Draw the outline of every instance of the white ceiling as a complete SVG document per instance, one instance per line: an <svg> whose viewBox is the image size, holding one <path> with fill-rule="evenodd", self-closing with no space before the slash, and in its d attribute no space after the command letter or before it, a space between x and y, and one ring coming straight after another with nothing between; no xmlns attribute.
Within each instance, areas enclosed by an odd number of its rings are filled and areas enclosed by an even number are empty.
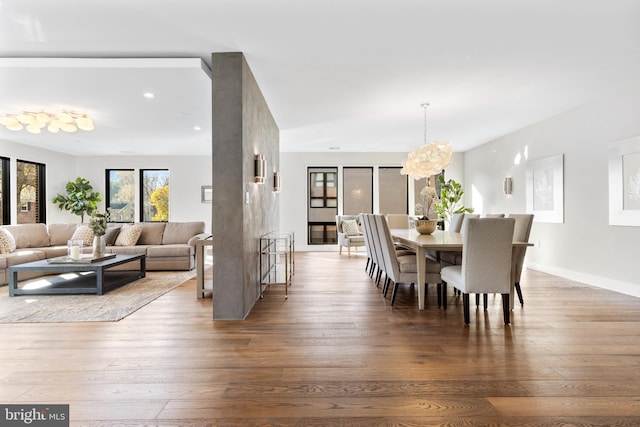
<svg viewBox="0 0 640 427"><path fill-rule="evenodd" d="M423 143L423 102L428 101L428 140L448 140L460 152L629 86L640 84L640 0L527 0L175 0L113 0L102 2L79 0L0 0L0 114L29 110L69 109L88 113L95 119L96 131L37 135L0 129L0 138L78 155L105 154L143 154L190 155L211 153L210 84L208 69L212 52L243 51L281 130L281 151L327 151L337 146L342 151L410 151ZM153 91L157 97L150 101L141 94Z"/></svg>

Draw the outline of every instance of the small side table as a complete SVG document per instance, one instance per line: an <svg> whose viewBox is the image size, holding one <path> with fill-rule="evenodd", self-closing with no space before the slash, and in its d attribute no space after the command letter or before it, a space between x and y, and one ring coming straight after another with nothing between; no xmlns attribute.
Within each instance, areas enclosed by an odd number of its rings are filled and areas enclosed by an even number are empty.
<svg viewBox="0 0 640 427"><path fill-rule="evenodd" d="M213 236L209 236L208 238L202 239L196 241L196 288L197 298L200 299L204 298L205 291L204 282L204 275L205 267L204 258L205 246L213 246Z"/></svg>

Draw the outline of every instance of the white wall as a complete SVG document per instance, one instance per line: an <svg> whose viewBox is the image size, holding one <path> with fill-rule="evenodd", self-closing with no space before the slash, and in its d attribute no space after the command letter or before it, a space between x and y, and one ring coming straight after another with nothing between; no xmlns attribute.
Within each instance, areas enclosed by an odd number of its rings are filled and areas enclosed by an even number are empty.
<svg viewBox="0 0 640 427"><path fill-rule="evenodd" d="M65 184L79 176L88 179L97 191L105 196L105 169L135 169L137 178L139 169L170 169L170 221L191 221L198 220L205 221L207 231L211 231L211 203L201 203L201 185L212 185L211 156L81 156L77 157L3 140L0 144L0 155L11 159L11 174L12 178L11 199L12 224L16 221L16 211L17 207L15 181L17 159L46 164L46 175L47 223L80 222L80 217L61 210L51 201L57 193L65 194ZM104 201L99 204L99 210L104 210ZM136 197L139 197L139 189L136 187Z"/></svg>
<svg viewBox="0 0 640 427"><path fill-rule="evenodd" d="M407 153L363 153L359 152L349 153L314 153L280 152L280 170L282 181L282 189L280 195L280 228L284 231L292 230L296 235L296 251L338 251L338 245L307 245L307 167L339 167L339 189L338 193L339 213L342 213L342 179L341 168L347 166L401 166L402 162L406 157ZM446 172L446 177L463 182L464 158L463 154L455 153L453 162ZM374 175L374 194L377 193L377 182ZM414 185L410 181L410 186Z"/></svg>
<svg viewBox="0 0 640 427"><path fill-rule="evenodd" d="M170 173L170 198L169 217L171 221L204 221L206 225L206 231L211 232L211 203L201 203L201 185L211 185L212 180L211 161L211 156L87 156L77 158L76 174L89 180L104 196L105 192L105 169L135 169L136 179L136 205L139 206L139 169L168 169ZM104 201L99 204L100 210L104 210ZM65 191L63 183L60 191ZM136 221L140 220L136 216Z"/></svg>
<svg viewBox="0 0 640 427"><path fill-rule="evenodd" d="M610 226L608 218L608 151L610 143L640 135L640 85L554 117L494 141L465 153L465 182L476 189L471 204L475 207L482 206L483 212L517 213L526 211L526 169L525 148L528 152L528 160L536 160L559 154L564 154L564 224L534 222L530 241L537 245L527 250L527 263L529 267L560 276L633 295L640 296L640 276L637 265L640 254L640 227ZM507 198L502 191L503 178L509 175L513 175L513 195ZM514 159L519 154L523 156L521 164L515 164Z"/></svg>
<svg viewBox="0 0 640 427"><path fill-rule="evenodd" d="M12 178L10 187L11 201L11 223L15 224L17 220L17 212L16 165L16 161L20 160L45 164L46 166L46 211L48 222L54 223L63 222L79 222L79 217L60 211L56 205L51 202L57 193L64 190L65 183L71 180L75 180L74 172L76 163L75 157L57 152L24 145L4 140L0 140L0 155L11 159L10 172ZM58 184L63 181L62 187Z"/></svg>

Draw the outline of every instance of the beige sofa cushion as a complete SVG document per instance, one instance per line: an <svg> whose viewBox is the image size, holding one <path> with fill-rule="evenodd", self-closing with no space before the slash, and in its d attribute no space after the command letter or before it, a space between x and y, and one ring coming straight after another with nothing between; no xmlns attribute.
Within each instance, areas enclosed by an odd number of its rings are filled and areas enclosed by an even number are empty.
<svg viewBox="0 0 640 427"><path fill-rule="evenodd" d="M67 245L68 240L70 240L77 227L77 223L59 223L57 224L50 224L47 226L50 239L50 245L52 246Z"/></svg>
<svg viewBox="0 0 640 427"><path fill-rule="evenodd" d="M85 246L91 246L92 244L94 235L92 230L86 225L78 225L71 238L73 240L81 240Z"/></svg>
<svg viewBox="0 0 640 427"><path fill-rule="evenodd" d="M16 243L14 238L12 234L6 229L0 228L0 253L5 254L14 252L16 249Z"/></svg>
<svg viewBox="0 0 640 427"><path fill-rule="evenodd" d="M26 248L36 248L50 246L50 240L46 224L40 223L35 224L8 225L3 227L12 234L16 242L17 249Z"/></svg>
<svg viewBox="0 0 640 427"><path fill-rule="evenodd" d="M115 246L135 246L139 238L142 231L142 225L138 224L126 224L122 226L122 227L115 242Z"/></svg>
<svg viewBox="0 0 640 427"><path fill-rule="evenodd" d="M162 244L165 245L172 244L187 243L190 238L205 231L205 223L201 221L195 221L193 222L172 222L166 223Z"/></svg>
<svg viewBox="0 0 640 427"><path fill-rule="evenodd" d="M142 230L139 238L136 244L143 245L158 245L162 244L163 236L165 229L165 222L160 222L158 223L140 223Z"/></svg>
<svg viewBox="0 0 640 427"><path fill-rule="evenodd" d="M182 256L187 257L191 255L192 247L184 244L169 244L171 245L152 246L148 248L146 255L151 258L156 257L178 257Z"/></svg>

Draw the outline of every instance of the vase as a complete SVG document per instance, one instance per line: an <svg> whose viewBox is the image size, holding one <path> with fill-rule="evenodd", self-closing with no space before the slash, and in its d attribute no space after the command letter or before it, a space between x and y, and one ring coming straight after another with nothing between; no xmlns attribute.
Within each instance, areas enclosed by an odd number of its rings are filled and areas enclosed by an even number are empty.
<svg viewBox="0 0 640 427"><path fill-rule="evenodd" d="M420 219L416 219L415 222L415 229L421 234L429 234L433 233L436 229L437 222L436 220Z"/></svg>
<svg viewBox="0 0 640 427"><path fill-rule="evenodd" d="M98 258L104 257L106 253L106 246L105 239L103 235L99 235L101 236L94 236L93 240L92 253L93 257Z"/></svg>

